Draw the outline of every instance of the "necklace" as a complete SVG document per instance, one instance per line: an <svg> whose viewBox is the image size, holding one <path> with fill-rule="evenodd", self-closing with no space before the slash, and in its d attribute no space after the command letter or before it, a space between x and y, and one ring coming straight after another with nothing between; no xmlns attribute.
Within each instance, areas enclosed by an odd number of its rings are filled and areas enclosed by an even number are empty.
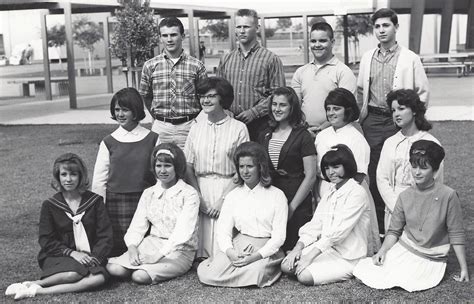
<svg viewBox="0 0 474 304"><path fill-rule="evenodd" d="M436 202L440 199L436 196L434 195L438 194L434 188L431 194L430 193L427 199L423 199L424 196L427 196L417 188L415 190L414 203L420 205L420 209L418 210L417 211L417 215L419 226L418 230L421 232L423 230L423 226L434 204L434 202Z"/></svg>

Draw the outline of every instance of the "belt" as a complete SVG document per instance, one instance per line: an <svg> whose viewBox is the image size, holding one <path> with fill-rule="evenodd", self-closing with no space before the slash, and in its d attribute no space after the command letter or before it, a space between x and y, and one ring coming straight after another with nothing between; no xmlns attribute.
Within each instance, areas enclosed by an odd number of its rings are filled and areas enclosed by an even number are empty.
<svg viewBox="0 0 474 304"><path fill-rule="evenodd" d="M181 124L192 120L198 116L198 114L194 114L178 117L165 117L160 115L156 115L155 113L154 118L156 119L160 121L161 121L173 124L174 125Z"/></svg>
<svg viewBox="0 0 474 304"><path fill-rule="evenodd" d="M369 104L368 108L368 112L374 114L376 114L388 117L392 117L392 113L389 109L385 109L385 108L370 106Z"/></svg>

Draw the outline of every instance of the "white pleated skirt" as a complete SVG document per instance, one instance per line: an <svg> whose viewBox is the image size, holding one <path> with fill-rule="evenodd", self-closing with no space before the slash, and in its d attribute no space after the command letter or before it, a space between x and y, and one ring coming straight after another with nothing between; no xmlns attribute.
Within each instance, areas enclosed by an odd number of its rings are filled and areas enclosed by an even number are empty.
<svg viewBox="0 0 474 304"><path fill-rule="evenodd" d="M198 240L199 238L198 246L197 257L209 257L215 255L219 251L216 239L216 231L215 227L217 222L217 218L212 218L201 212L199 214L199 227ZM218 175L209 175L211 176L199 177L197 178L202 197L210 206L214 206L217 201L221 198L225 189L233 182L231 177L226 178Z"/></svg>
<svg viewBox="0 0 474 304"><path fill-rule="evenodd" d="M442 279L444 275L446 267L446 262L440 261L435 261L424 258L414 254L397 242L387 253L385 259L384 264L380 266L374 265L372 258L366 258L361 260L356 266L353 271L354 276L361 280L367 286L378 289L387 289L395 287L400 287L410 292L419 291L429 289L438 285Z"/></svg>

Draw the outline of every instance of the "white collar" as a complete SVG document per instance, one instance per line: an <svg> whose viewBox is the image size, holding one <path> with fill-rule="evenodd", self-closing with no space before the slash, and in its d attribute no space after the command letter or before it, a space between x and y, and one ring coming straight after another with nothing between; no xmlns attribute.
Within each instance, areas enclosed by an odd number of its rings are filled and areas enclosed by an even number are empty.
<svg viewBox="0 0 474 304"><path fill-rule="evenodd" d="M171 187L167 189L161 187L161 183L159 180L153 187L153 193L159 197L161 197L166 190L167 196L174 196L181 192L185 186L185 182L181 179L179 179L176 184Z"/></svg>
<svg viewBox="0 0 474 304"><path fill-rule="evenodd" d="M138 136L142 134L148 130L140 125L141 124L137 124L137 126L133 129L130 131L128 131L121 126L120 126L114 131L115 135L121 136L125 136L129 135Z"/></svg>

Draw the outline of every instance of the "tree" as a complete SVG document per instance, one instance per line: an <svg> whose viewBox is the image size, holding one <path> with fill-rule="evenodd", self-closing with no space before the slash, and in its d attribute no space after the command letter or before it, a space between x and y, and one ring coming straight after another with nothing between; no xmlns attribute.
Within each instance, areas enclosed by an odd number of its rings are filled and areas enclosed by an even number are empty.
<svg viewBox="0 0 474 304"><path fill-rule="evenodd" d="M203 32L208 31L215 37L219 40L224 40L228 38L229 36L229 26L227 21L221 20L216 21L214 20L207 20L207 25L205 25L202 29Z"/></svg>
<svg viewBox="0 0 474 304"><path fill-rule="evenodd" d="M82 17L73 23L73 38L76 44L80 46L83 49L87 50L88 54L89 71L92 75L92 55L95 49L94 44L103 39L102 28L96 23L90 20L86 17Z"/></svg>
<svg viewBox="0 0 474 304"><path fill-rule="evenodd" d="M158 25L154 18L154 12L149 5L149 0L143 2L134 0L136 1L123 1L125 6L116 10L115 15L117 22L113 31L111 39L111 49L114 55L121 59L123 63L131 59L130 66L141 66L144 62L152 57L153 51L159 44L159 30ZM130 58L127 58L127 53L130 53Z"/></svg>
<svg viewBox="0 0 474 304"><path fill-rule="evenodd" d="M61 68L62 71L63 69L62 65L61 46L65 45L66 39L65 25L64 25L57 24L51 28L47 31L48 43L48 47L53 47L56 49L59 59L59 64Z"/></svg>
<svg viewBox="0 0 474 304"><path fill-rule="evenodd" d="M355 54L355 58L359 58L359 35L366 36L373 33L373 26L370 19L370 15L366 14L361 15L347 15L347 24L348 22L347 31L348 37L354 45ZM342 15L337 18L337 30L343 31L344 27L344 19Z"/></svg>
<svg viewBox="0 0 474 304"><path fill-rule="evenodd" d="M277 27L281 29L286 29L291 27L292 26L292 22L291 18L278 18L277 23Z"/></svg>

